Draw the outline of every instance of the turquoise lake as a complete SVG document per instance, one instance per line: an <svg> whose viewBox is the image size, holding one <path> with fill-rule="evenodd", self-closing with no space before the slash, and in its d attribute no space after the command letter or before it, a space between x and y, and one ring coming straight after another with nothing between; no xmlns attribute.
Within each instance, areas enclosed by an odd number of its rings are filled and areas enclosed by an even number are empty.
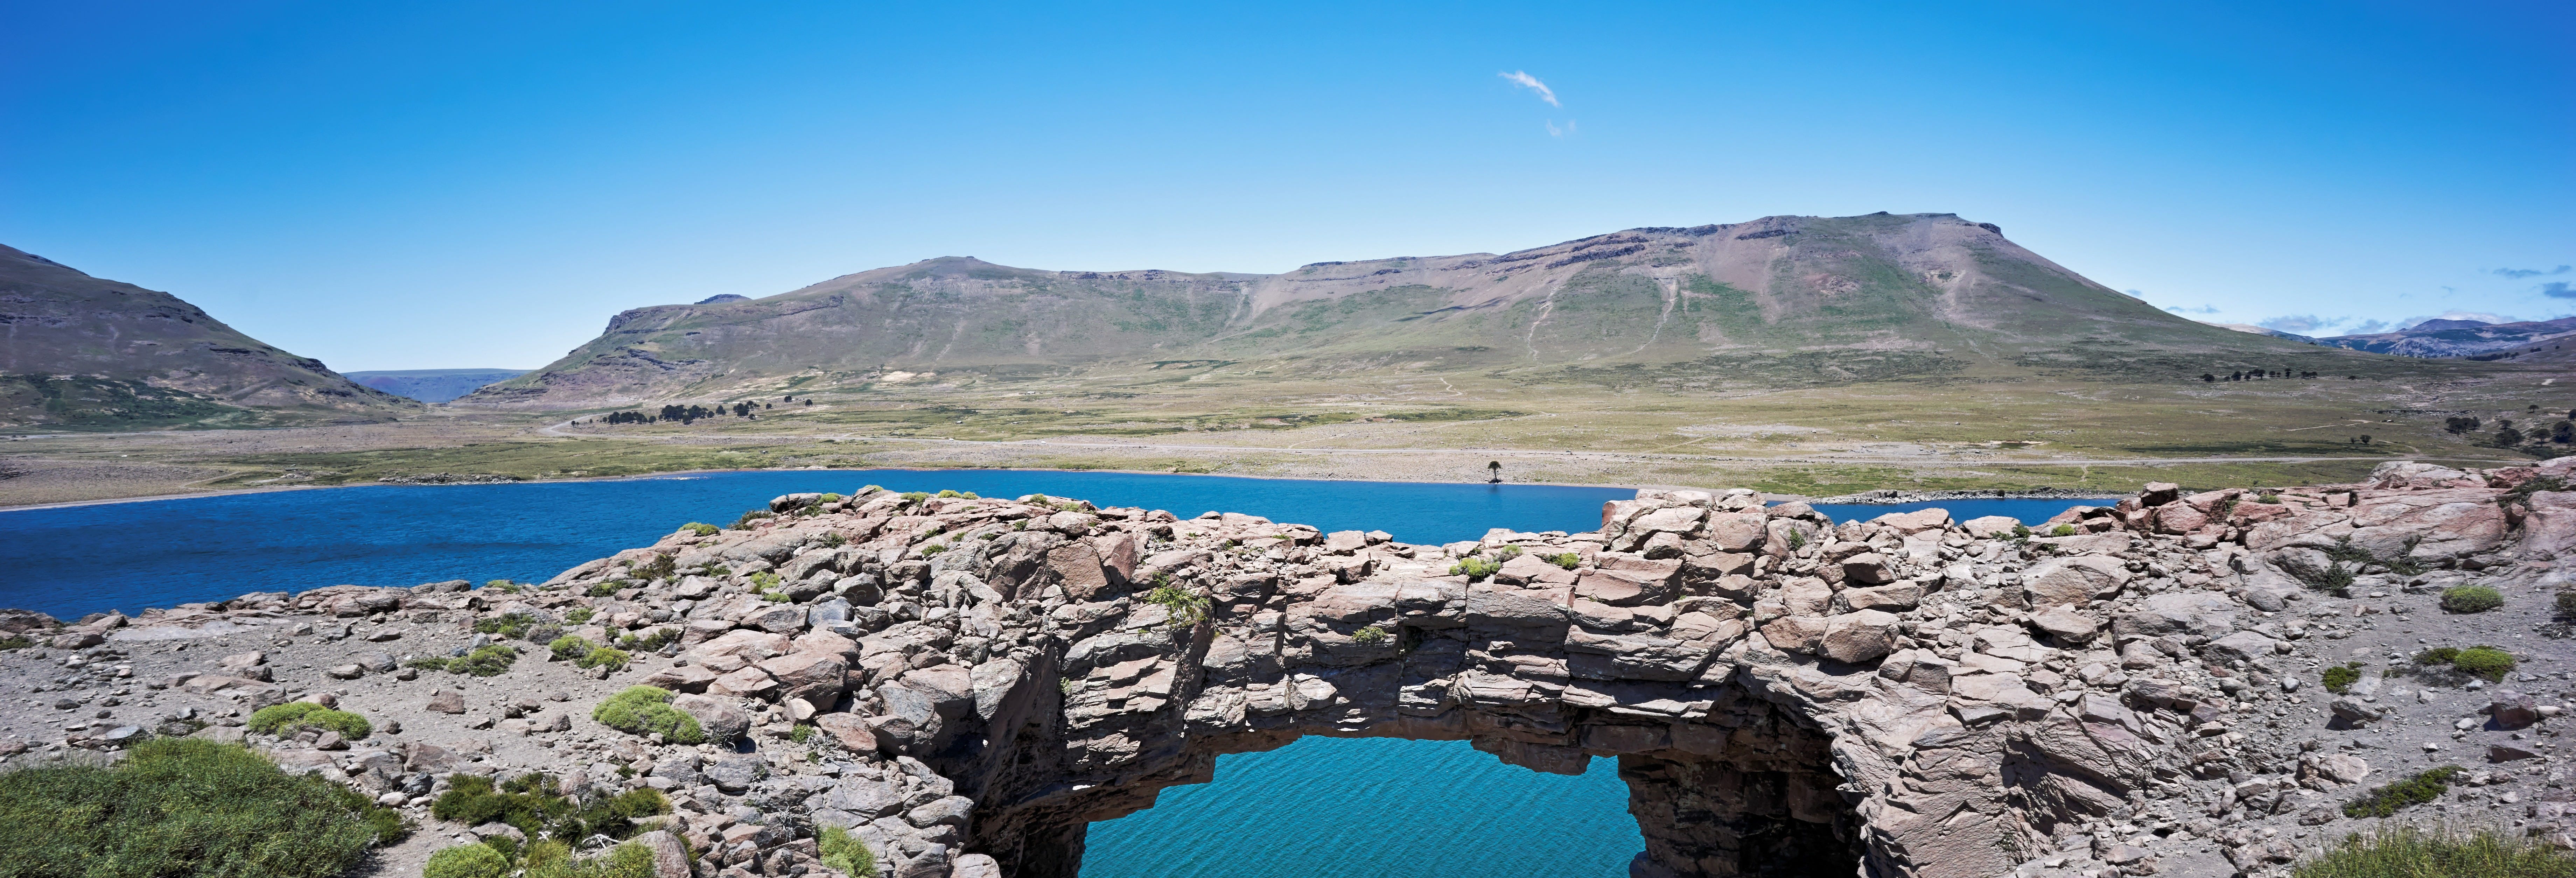
<svg viewBox="0 0 2576 878"><path fill-rule="evenodd" d="M542 581L580 562L651 542L689 520L725 524L777 494L879 485L898 490L958 490L1007 497L1038 493L1194 515L1207 510L1235 511L1334 530L1384 530L1405 542L1436 543L1481 537L1488 528L1580 531L1597 527L1602 502L1634 496L1626 489L1521 485L1385 483L1009 470L807 470L722 473L590 482L318 489L0 512L0 607L36 609L64 617L338 584L403 585L450 579ZM1301 878L1324 874L1494 878L1532 874L1620 877L1642 845L1612 760L1599 759L1581 776L1546 775L1507 765L1460 742L1308 738L1277 750L1220 757L1214 783L1164 791L1156 808L1092 826L1084 878ZM1961 518L2000 513L2034 523L2085 501L1979 500L1878 506L1819 506L1839 521L1938 506Z"/></svg>

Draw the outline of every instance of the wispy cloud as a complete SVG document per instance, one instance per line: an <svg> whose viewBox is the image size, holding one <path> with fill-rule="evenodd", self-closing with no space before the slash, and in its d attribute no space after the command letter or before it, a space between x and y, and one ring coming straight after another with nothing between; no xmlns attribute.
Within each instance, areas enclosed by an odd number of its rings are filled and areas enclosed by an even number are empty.
<svg viewBox="0 0 2576 878"><path fill-rule="evenodd" d="M1550 87L1524 71L1497 74L1518 86L1530 89L1536 93L1538 97L1553 107L1563 107Z"/></svg>
<svg viewBox="0 0 2576 878"><path fill-rule="evenodd" d="M2384 321L2374 319L2364 321L2349 327L2344 333L2348 335L2364 335L2375 334L2387 331L2392 328L2392 324Z"/></svg>
<svg viewBox="0 0 2576 878"><path fill-rule="evenodd" d="M2348 318L2324 318L2313 315L2287 315L2258 321L2254 325L2285 332L2305 334L2345 322Z"/></svg>
<svg viewBox="0 0 2576 878"><path fill-rule="evenodd" d="M1562 137L1576 133L1576 123L1571 119L1561 128L1550 119L1546 124L1547 129L1551 136Z"/></svg>
<svg viewBox="0 0 2576 878"><path fill-rule="evenodd" d="M2572 287L2570 282L2559 281L2542 283L2537 290L2545 296L2555 298L2576 298L2576 287Z"/></svg>
<svg viewBox="0 0 2576 878"><path fill-rule="evenodd" d="M2122 292L2134 298L2145 298L2145 294L2141 291L2136 289L2129 289Z"/></svg>
<svg viewBox="0 0 2576 878"><path fill-rule="evenodd" d="M2166 306L2165 310L2176 313L2193 314L2216 314L2221 310L2209 305L2205 305L2197 307Z"/></svg>
<svg viewBox="0 0 2576 878"><path fill-rule="evenodd" d="M2560 265L2551 270L2506 268L2492 269L2490 273L2507 278L2520 279L2539 276L2567 274L2572 270L2576 270L2576 266Z"/></svg>

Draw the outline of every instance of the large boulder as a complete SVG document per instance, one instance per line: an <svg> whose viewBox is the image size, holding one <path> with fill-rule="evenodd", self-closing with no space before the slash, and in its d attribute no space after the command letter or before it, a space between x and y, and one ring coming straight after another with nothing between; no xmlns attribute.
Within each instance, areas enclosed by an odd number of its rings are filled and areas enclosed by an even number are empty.
<svg viewBox="0 0 2576 878"><path fill-rule="evenodd" d="M750 730L751 716L728 700L699 694L678 694L669 702L672 707L696 719L711 741L732 741Z"/></svg>
<svg viewBox="0 0 2576 878"><path fill-rule="evenodd" d="M1874 610L1862 611L1831 617L1819 642L1818 651L1829 658L1846 663L1858 663L1879 659L1892 652L1900 618L1891 613Z"/></svg>
<svg viewBox="0 0 2576 878"><path fill-rule="evenodd" d="M2097 599L2106 599L2117 595L2132 577L2120 560L2094 555L2052 558L2032 566L2022 574L2025 596L2033 606L2078 605Z"/></svg>

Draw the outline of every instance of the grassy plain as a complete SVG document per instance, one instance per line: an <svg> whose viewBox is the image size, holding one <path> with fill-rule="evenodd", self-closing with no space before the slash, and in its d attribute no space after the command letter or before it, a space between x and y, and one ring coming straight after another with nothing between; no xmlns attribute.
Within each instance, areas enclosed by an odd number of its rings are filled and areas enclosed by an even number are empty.
<svg viewBox="0 0 2576 878"><path fill-rule="evenodd" d="M397 423L259 430L45 435L0 444L1 504L18 505L218 490L485 476L518 479L596 478L691 470L826 467L1034 467L1382 480L1479 481L1496 461L1510 482L1749 487L1817 497L1871 489L2077 489L2122 492L2154 479L2201 486L2349 481L2389 458L2493 466L2557 452L2489 447L2492 433L2448 434L2446 416L2554 422L2576 405L2564 368L2396 360L2383 374L2255 381L2133 380L2079 368L1921 374L1887 380L1784 382L1783 376L1675 375L1634 368L1435 372L1389 363L1332 374L1301 373L1290 363L1200 361L1103 367L1051 375L960 375L933 383L879 384L764 397L759 417L622 425L582 423L607 410L541 416L437 410Z"/></svg>

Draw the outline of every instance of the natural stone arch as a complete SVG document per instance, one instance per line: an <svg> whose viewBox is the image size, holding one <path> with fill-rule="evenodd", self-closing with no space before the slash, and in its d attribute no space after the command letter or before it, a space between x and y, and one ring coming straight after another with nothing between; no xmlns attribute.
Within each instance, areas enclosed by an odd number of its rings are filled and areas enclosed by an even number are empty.
<svg viewBox="0 0 2576 878"><path fill-rule="evenodd" d="M2243 742L2202 688L2163 677L2122 681L2102 669L2134 666L2195 680L2157 650L2259 650L2250 633L2210 641L2234 623L2223 580L2176 583L2165 566L2233 563L2121 532L2014 541L2008 519L1955 523L1939 509L1838 526L1799 503L1767 507L1751 492L1648 492L1606 505L1597 533L1508 533L1434 548L1226 513L1191 518L1035 498L1007 501L870 494L744 535L675 535L647 553L673 553L677 569L776 570L786 605L734 583L691 586L684 642L722 673L677 667L652 679L734 698L770 700L790 719L808 716L858 758L833 783L772 794L816 824L851 826L899 878L1074 875L1087 824L1149 806L1159 788L1209 780L1217 755L1279 746L1307 734L1466 740L1519 766L1573 772L1592 754L1618 756L1647 847L1631 873L1648 876L1821 873L1954 878L2000 874L2094 827L2194 789L2180 781L2225 776ZM557 585L614 575L612 559L567 572ZM1469 556L1502 564L1452 572Z"/></svg>

